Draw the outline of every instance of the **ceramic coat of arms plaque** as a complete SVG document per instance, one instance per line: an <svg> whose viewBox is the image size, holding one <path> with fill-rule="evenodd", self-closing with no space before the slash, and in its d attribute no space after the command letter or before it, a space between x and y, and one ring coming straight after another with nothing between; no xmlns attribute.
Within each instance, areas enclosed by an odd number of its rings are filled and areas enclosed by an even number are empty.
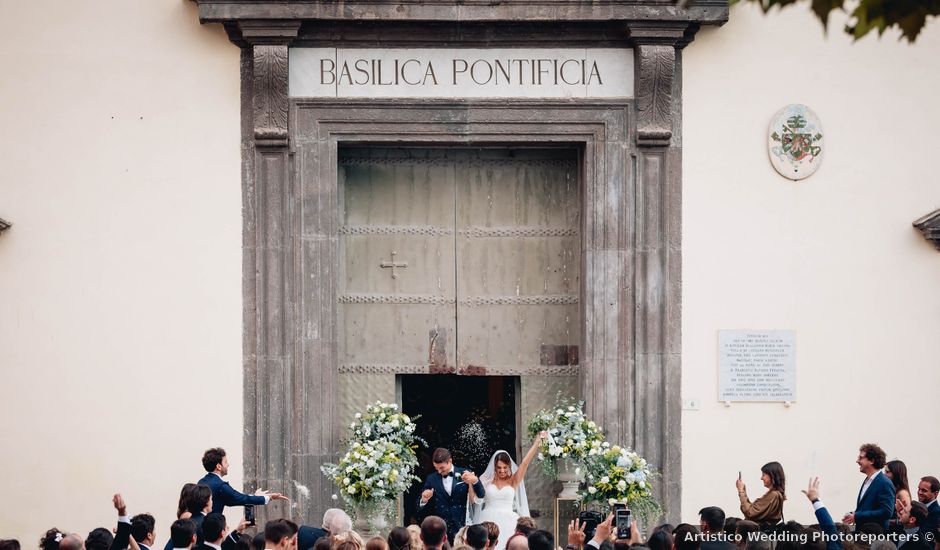
<svg viewBox="0 0 940 550"><path fill-rule="evenodd" d="M771 162L776 171L788 179L799 180L809 177L819 168L825 148L821 123L817 115L807 106L800 104L790 104L779 110L773 117L768 132L768 149Z"/></svg>

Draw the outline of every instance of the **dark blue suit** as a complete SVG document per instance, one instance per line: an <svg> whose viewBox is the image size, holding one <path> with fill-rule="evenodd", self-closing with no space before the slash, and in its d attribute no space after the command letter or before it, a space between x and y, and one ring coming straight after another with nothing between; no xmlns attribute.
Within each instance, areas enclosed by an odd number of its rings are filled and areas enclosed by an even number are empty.
<svg viewBox="0 0 940 550"><path fill-rule="evenodd" d="M209 486L212 491L213 506L211 512L214 513L223 513L226 506L243 506L247 504L258 505L266 505L265 497L261 496L247 495L239 492L230 486L230 484L214 473L209 473L196 483Z"/></svg>
<svg viewBox="0 0 940 550"><path fill-rule="evenodd" d="M195 524L197 540L194 547L203 544L204 540L203 538L202 525L206 515L200 512L192 515L189 519ZM173 543L171 538L165 545L164 550L173 550Z"/></svg>
<svg viewBox="0 0 940 550"><path fill-rule="evenodd" d="M310 550L321 537L330 535L325 529L324 529L301 525L299 528L297 535L297 550Z"/></svg>
<svg viewBox="0 0 940 550"><path fill-rule="evenodd" d="M461 474L467 470L463 468L453 467L454 477L451 494L447 493L444 487L442 476L436 472L427 477L422 490L433 489L433 496L423 508L420 504L420 494L417 502L420 514L424 517L434 514L446 521L448 540L452 545L456 534L459 529L465 525L469 490L469 486L460 479ZM483 498L486 494L482 484L478 478L477 483L473 486L474 492L478 498Z"/></svg>
<svg viewBox="0 0 940 550"><path fill-rule="evenodd" d="M892 481L879 472L874 475L868 488L863 497L860 488L855 513L855 522L856 528L867 523L873 523L881 526L883 530L887 533L889 521L895 511L895 491Z"/></svg>
<svg viewBox="0 0 940 550"><path fill-rule="evenodd" d="M923 526L920 526L919 532L922 536L929 532L935 533L940 525L940 505L937 500L933 500L927 508L928 516Z"/></svg>
<svg viewBox="0 0 940 550"><path fill-rule="evenodd" d="M836 536L838 535L837 528L833 519L825 506L821 506L814 512L821 529L828 537L826 544L827 550L842 550L843 546L841 540Z"/></svg>

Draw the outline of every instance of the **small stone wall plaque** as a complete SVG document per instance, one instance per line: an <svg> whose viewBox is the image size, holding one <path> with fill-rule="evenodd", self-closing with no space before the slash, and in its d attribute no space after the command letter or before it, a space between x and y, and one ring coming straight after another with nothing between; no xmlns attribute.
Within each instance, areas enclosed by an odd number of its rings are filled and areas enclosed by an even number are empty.
<svg viewBox="0 0 940 550"><path fill-rule="evenodd" d="M825 148L821 122L818 116L806 105L792 104L784 107L775 114L768 130L768 147L771 163L778 173L791 180L801 180L810 176L819 168Z"/></svg>
<svg viewBox="0 0 940 550"><path fill-rule="evenodd" d="M719 330L719 401L791 402L796 400L795 372L795 331L787 330Z"/></svg>

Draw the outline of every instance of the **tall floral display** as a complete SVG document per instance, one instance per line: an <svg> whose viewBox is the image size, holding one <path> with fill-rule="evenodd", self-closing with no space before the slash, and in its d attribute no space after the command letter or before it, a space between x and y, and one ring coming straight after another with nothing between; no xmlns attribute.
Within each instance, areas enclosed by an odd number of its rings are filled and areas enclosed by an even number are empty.
<svg viewBox="0 0 940 550"><path fill-rule="evenodd" d="M393 513L397 499L419 478L413 474L418 465L415 449L420 439L414 435L415 425L412 418L399 411L396 404L378 402L368 406L364 413L356 413L354 421L350 425L351 435L348 441L348 450L340 459L338 464L325 464L320 470L333 481L357 524L358 529L367 533L376 533L386 529L388 519Z"/></svg>
<svg viewBox="0 0 940 550"><path fill-rule="evenodd" d="M592 457L586 464L585 481L578 493L584 503L598 503L602 509L610 509L616 504L624 504L646 522L662 514L663 510L653 496L652 483L656 476L649 467L646 460L635 452L617 445L609 446L605 443L605 448L603 452Z"/></svg>
<svg viewBox="0 0 940 550"><path fill-rule="evenodd" d="M538 458L546 472L562 482L563 490L559 496L563 498L576 498L580 475L589 458L604 451L604 436L600 427L584 414L584 402L567 399L560 399L555 408L538 411L530 421L527 428L529 435L533 437L542 431L546 431L548 435L541 444Z"/></svg>

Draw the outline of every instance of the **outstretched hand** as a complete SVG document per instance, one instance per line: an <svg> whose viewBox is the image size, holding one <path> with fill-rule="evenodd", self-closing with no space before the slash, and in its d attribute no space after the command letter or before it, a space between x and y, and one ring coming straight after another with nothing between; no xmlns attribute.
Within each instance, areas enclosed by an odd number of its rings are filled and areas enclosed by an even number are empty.
<svg viewBox="0 0 940 550"><path fill-rule="evenodd" d="M114 494L112 500L114 506L117 511L119 516L126 516L126 505L123 498L121 494Z"/></svg>
<svg viewBox="0 0 940 550"><path fill-rule="evenodd" d="M615 517L612 512L607 518L596 527L595 534L593 540L599 544L608 539L613 529L612 525Z"/></svg>
<svg viewBox="0 0 940 550"><path fill-rule="evenodd" d="M818 477L810 478L807 489L801 491L811 502L819 498L819 486L820 482Z"/></svg>
<svg viewBox="0 0 940 550"><path fill-rule="evenodd" d="M583 546L586 538L585 530L586 526L585 522L579 522L575 519L570 522L568 526L568 545L579 547Z"/></svg>

